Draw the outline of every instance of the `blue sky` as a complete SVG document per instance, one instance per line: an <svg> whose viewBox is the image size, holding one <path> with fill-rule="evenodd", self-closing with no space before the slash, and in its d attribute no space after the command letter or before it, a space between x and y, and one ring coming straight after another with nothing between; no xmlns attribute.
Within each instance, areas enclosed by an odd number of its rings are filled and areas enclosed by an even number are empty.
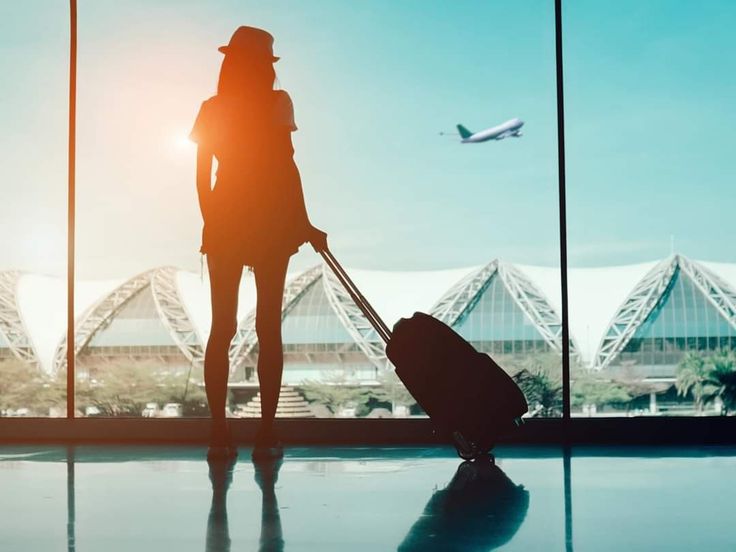
<svg viewBox="0 0 736 552"><path fill-rule="evenodd" d="M213 93L221 56L216 50L239 24L262 26L275 34L279 81L292 97L299 131L293 137L312 221L328 230L333 249L348 265L384 269L426 269L481 264L495 257L530 264L556 265L558 261L557 180L553 0L514 2L341 1L205 2L81 0L79 22L78 264L82 277L124 276L165 263L197 270L200 224L194 188L194 149L183 141L201 101ZM732 2L664 2L569 2L564 14L570 264L596 266L657 259L669 254L673 235L676 250L699 259L736 261L732 240L736 66L734 58L736 7ZM67 16L65 3L39 0L0 8L0 66L7 77L0 82L4 197L14 198L0 205L0 232L16 237L0 245L1 266L63 273L65 236ZM461 122L474 131L517 116L526 121L523 139L464 146L438 134ZM306 245L292 264L303 268L318 261Z"/></svg>

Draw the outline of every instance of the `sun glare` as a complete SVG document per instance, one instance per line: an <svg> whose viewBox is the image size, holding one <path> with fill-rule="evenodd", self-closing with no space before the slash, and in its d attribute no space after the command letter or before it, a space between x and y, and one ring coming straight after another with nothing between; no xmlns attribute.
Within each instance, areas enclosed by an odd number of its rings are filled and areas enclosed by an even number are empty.
<svg viewBox="0 0 736 552"><path fill-rule="evenodd" d="M188 135L184 132L179 132L172 137L172 141L173 145L177 150L182 151L187 151L194 147L195 147L195 143L189 139Z"/></svg>

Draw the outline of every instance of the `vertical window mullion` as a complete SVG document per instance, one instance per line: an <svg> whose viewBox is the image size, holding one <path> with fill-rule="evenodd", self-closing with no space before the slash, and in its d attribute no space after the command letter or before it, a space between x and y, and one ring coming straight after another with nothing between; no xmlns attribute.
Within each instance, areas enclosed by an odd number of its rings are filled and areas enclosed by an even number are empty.
<svg viewBox="0 0 736 552"><path fill-rule="evenodd" d="M68 169L67 260L67 323L66 342L67 346L66 357L67 374L66 387L66 404L67 418L74 418L75 414L75 339L74 330L75 262L75 190L76 146L76 88L77 66L77 0L70 0L70 41L69 98L68 147Z"/></svg>
<svg viewBox="0 0 736 552"><path fill-rule="evenodd" d="M567 256L566 190L565 156L563 75L562 26L562 0L555 0L555 42L556 64L557 116L558 155L559 222L560 234L560 263L562 315L562 373L563 395L563 419L570 419L570 354L569 350L570 342L569 334L568 305Z"/></svg>

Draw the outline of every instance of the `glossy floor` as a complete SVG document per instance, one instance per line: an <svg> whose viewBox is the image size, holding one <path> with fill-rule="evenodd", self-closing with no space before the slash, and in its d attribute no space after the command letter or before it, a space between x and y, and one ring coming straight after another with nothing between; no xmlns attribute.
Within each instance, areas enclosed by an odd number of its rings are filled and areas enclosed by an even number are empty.
<svg viewBox="0 0 736 552"><path fill-rule="evenodd" d="M247 447L240 450L240 459L233 465L206 462L201 448L115 447L4 447L0 447L0 550L7 551L145 551L234 550L346 551L559 550L736 550L736 530L733 518L733 498L736 494L736 448L572 448L567 455L562 448L498 447L496 464L462 465L449 448L289 448L283 462L252 464Z"/></svg>

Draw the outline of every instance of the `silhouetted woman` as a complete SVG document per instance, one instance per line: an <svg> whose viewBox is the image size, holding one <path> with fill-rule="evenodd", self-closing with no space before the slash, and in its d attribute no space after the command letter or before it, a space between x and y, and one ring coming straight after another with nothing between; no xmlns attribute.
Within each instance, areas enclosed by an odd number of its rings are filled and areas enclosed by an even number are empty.
<svg viewBox="0 0 736 552"><path fill-rule="evenodd" d="M311 225L305 207L299 172L294 162L291 134L296 129L291 100L287 92L273 89L275 78L272 36L264 30L243 26L235 31L228 45L218 49L225 54L220 73L217 94L202 104L190 137L198 144L197 163L197 188L204 225L201 252L206 254L211 286L212 326L205 354L205 386L212 419L212 431L208 456L234 453L225 415L230 343L237 329L237 309L239 284L244 265L253 269L257 291L256 329L259 345L258 366L262 414L261 426L256 439L255 455L278 456L283 453L272 428L280 390L283 365L281 330L281 304L289 258L308 240L317 251L326 248L326 234ZM212 157L218 161L215 187L211 186Z"/></svg>

